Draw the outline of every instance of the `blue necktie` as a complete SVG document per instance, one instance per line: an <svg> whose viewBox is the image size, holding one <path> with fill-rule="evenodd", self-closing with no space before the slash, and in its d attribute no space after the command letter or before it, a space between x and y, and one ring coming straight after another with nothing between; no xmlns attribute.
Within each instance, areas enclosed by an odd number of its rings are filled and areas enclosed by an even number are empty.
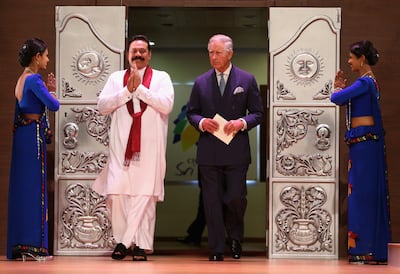
<svg viewBox="0 0 400 274"><path fill-rule="evenodd" d="M222 95L223 95L226 83L225 82L224 77L224 73L220 73L220 77L221 77L220 79L219 86L221 94Z"/></svg>

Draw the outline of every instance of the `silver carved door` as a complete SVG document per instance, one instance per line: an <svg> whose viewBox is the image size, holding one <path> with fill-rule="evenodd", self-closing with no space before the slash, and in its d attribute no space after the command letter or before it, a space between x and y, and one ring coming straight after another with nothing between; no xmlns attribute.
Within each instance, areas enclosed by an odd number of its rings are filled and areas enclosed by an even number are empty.
<svg viewBox="0 0 400 274"><path fill-rule="evenodd" d="M108 130L110 122L110 117L100 115L96 108L97 98L109 74L124 67L125 29L126 14L125 7L113 7L57 6L56 11L56 62L57 94L61 104L60 108L55 117L55 162L54 255L99 255L109 253L113 246L113 239L111 233L111 225L107 215L104 198L91 190L91 185L98 174L103 168L107 160Z"/></svg>
<svg viewBox="0 0 400 274"><path fill-rule="evenodd" d="M341 12L340 8L271 8L269 21L270 81L270 93L269 97L270 113L269 128L270 132L269 167L269 223L268 246L270 258L338 258L338 194L339 122L339 109L330 102L329 98L333 88L333 81L335 73L339 67Z"/></svg>

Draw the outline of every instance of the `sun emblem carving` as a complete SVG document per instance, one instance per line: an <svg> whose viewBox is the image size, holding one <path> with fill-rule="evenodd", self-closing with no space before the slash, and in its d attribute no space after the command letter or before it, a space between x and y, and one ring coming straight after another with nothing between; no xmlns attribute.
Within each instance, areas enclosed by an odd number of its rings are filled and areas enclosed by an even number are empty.
<svg viewBox="0 0 400 274"><path fill-rule="evenodd" d="M107 57L103 52L93 49L87 48L81 50L73 57L73 61L71 65L73 74L79 82L83 83L87 85L94 85L98 83L103 81L109 73L109 69L110 65Z"/></svg>
<svg viewBox="0 0 400 274"><path fill-rule="evenodd" d="M319 56L319 54L310 50L301 49L301 50L296 51L289 57L286 65L287 69L287 74L290 78L290 80L301 86L309 86L317 82L321 76L323 72L324 66L323 62L323 58Z"/></svg>

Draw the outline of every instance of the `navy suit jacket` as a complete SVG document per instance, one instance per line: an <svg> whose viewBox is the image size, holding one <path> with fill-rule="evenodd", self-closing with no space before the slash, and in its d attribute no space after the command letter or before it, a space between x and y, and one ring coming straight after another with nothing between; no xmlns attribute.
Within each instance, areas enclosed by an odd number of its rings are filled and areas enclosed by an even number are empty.
<svg viewBox="0 0 400 274"><path fill-rule="evenodd" d="M190 123L201 132L198 143L197 156L197 164L202 165L218 166L227 165L239 165L251 163L250 147L248 131L259 124L263 120L264 110L262 101L257 83L253 75L233 65L231 71L226 83L226 87L223 96L221 96L215 71L216 70L212 69L197 77L194 84L188 104L187 112L187 116ZM229 145L226 144L213 135L207 132L202 132L199 128L199 123L202 118L213 118L217 112L228 121L243 118L247 123L247 129L243 131L238 132Z"/></svg>

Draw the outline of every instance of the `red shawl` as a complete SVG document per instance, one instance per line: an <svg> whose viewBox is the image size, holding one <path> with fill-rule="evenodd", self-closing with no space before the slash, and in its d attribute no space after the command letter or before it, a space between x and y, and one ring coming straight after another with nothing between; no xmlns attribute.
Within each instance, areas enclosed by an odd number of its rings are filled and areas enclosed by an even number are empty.
<svg viewBox="0 0 400 274"><path fill-rule="evenodd" d="M147 108L147 104L140 100L141 111L136 113L134 111L132 100L129 100L126 104L128 111L132 118L132 122L131 126L128 140L125 153L125 158L124 165L129 166L130 159L139 160L140 156L141 138L141 117L143 113ZM149 88L152 76L152 70L150 66L147 66L143 77L142 84L147 88ZM130 73L131 69L127 69L124 75L123 81L123 85L126 86Z"/></svg>

